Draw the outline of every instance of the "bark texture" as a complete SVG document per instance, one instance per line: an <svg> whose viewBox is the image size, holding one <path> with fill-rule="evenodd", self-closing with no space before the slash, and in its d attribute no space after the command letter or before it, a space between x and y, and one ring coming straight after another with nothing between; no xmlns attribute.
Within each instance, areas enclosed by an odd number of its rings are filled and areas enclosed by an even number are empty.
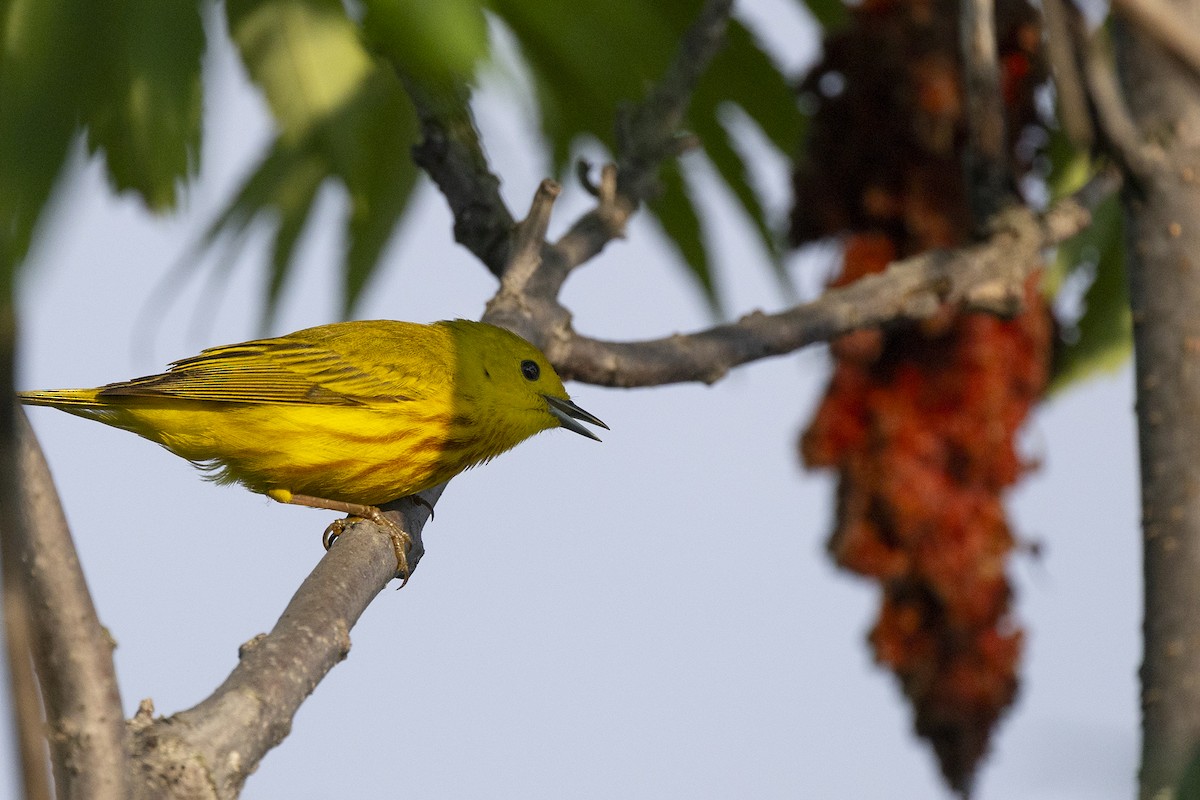
<svg viewBox="0 0 1200 800"><path fill-rule="evenodd" d="M21 554L20 567L28 598L29 617L33 633L32 651L38 674L58 800L123 800L129 796L123 768L127 759L125 724L112 656L114 643L98 618L48 466L25 417L18 415L19 460L21 467L21 500L26 538Z"/></svg>
<svg viewBox="0 0 1200 800"><path fill-rule="evenodd" d="M1175 789L1200 740L1200 310L1200 85L1197 75L1140 30L1118 21L1114 29L1118 70L1141 142L1140 168L1123 195L1127 226L1127 255L1135 338L1138 419L1143 513L1145 605L1142 680L1143 744L1140 790L1141 798L1175 797ZM1200 2L1173 2L1181 23L1195 31L1200 25Z"/></svg>

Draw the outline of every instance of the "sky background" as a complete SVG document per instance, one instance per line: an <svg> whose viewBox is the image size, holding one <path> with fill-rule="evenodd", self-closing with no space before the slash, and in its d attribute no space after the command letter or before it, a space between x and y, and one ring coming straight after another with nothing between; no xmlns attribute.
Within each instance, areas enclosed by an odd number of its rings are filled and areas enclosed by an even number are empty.
<svg viewBox="0 0 1200 800"><path fill-rule="evenodd" d="M947 798L929 749L911 735L911 714L891 675L875 667L865 641L878 599L875 586L834 569L823 551L832 513L832 479L800 468L794 443L824 388L828 364L824 346L740 368L719 384L621 391L576 384L568 387L576 401L612 426L602 445L555 430L452 482L424 535L427 553L406 589L381 593L352 632L352 651L300 710L292 733L246 783L245 798L421 797L624 798ZM1027 632L1020 699L1002 724L980 775L977 798L1102 799L1133 796L1137 755L1140 568L1131 372L1129 367L1045 402L1026 426L1023 449L1044 464L1012 494L1008 509L1017 535L1044 544L1041 557L1015 556L1016 613ZM138 437L47 409L30 412L53 470L100 615L118 642L115 659L127 714L148 696L162 715L190 707L211 692L235 665L238 645L270 627L321 554L320 535L331 515L204 482L190 465ZM223 37L206 58L207 114L201 175L178 215L152 220L134 199L110 197L100 165L80 163L29 263L22 291L19 387L31 389L89 386L149 373L204 347L257 336L265 259L264 236L196 263L195 279L161 286L268 140L266 108ZM710 325L703 301L651 219L640 214L621 240L572 277L563 295L582 333L618 339L655 337ZM437 192L425 184L356 316L424 321L480 315L495 281L452 237L450 215ZM731 316L785 304L750 231L701 158L689 157L711 240L719 253L719 283ZM484 81L476 111L509 206L522 213L546 172L521 86L496 77ZM334 271L344 196L328 187L272 334L333 321L340 303ZM810 60L814 34L787 0L757 0L740 11L792 69ZM780 216L787 207L787 163L750 135L765 190ZM589 207L587 196L570 185L557 206L552 235ZM795 278L811 292L822 282L821 270L795 260ZM9 733L3 731L0 774L14 773Z"/></svg>

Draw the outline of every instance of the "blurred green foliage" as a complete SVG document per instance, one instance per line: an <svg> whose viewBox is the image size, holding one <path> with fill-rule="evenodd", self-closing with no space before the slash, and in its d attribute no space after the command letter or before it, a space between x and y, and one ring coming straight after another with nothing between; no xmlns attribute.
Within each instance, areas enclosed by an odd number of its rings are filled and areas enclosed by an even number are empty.
<svg viewBox="0 0 1200 800"><path fill-rule="evenodd" d="M1046 292L1054 297L1068 280L1089 280L1082 298L1082 313L1074 320L1064 320L1064 329L1054 363L1050 391L1059 391L1098 372L1111 372L1122 366L1132 354L1133 337L1123 245L1123 219L1118 199L1115 195L1108 198L1093 212L1093 223L1079 234L1059 247L1046 281ZM1050 164L1049 187L1054 198L1062 197L1078 188L1092 176L1098 166L1090 156L1071 147L1060 132L1054 132L1048 150Z"/></svg>
<svg viewBox="0 0 1200 800"><path fill-rule="evenodd" d="M558 175L566 176L577 140L586 136L614 149L618 108L642 98L649 84L663 74L700 7L699 1L659 4L630 0L448 0L402 3L387 0L226 0L224 22L252 81L261 90L277 125L277 134L211 227L206 242L240 235L257 218L269 219L273 230L267 294L268 315L281 294L320 187L330 180L342 184L350 200L345 222L344 311L350 313L412 197L418 176L409 153L420 132L403 81L456 98L490 57L489 25L510 30L533 81L547 153ZM200 149L202 96L201 61L207 37L202 18L221 20L211 0L107 0L83 13L70 0L0 0L0 91L6 111L0 118L0 159L8 174L0 183L3 272L6 282L27 251L35 225L81 131L92 154L103 154L115 190L135 192L153 212L174 208L180 187L195 175ZM803 127L790 84L748 31L734 20L726 46L699 86L687 121L717 172L748 216L774 263L780 263L781 241L747 175L747 166L724 122L729 105L738 105L782 153L797 148ZM700 214L685 188L687 171L672 163L664 169L663 192L650 206L714 307L717 297ZM813 0L815 17L835 19L842 0Z"/></svg>
<svg viewBox="0 0 1200 800"><path fill-rule="evenodd" d="M150 208L160 212L175 204L177 185L194 173L199 148L201 105L200 60L205 40L196 3L153 0L114 0L89 6L85 14L70 0L0 0L0 98L4 98L0 124L0 280L7 290L28 249L35 228L81 127L86 127L89 150L104 152L115 189L136 191Z"/></svg>
<svg viewBox="0 0 1200 800"><path fill-rule="evenodd" d="M1173 800L1200 800L1200 748L1196 748L1191 759L1186 767L1177 787Z"/></svg>
<svg viewBox="0 0 1200 800"><path fill-rule="evenodd" d="M406 82L449 103L461 103L477 73L491 62L491 32L507 28L529 73L548 159L557 175L568 180L580 140L598 141L613 153L620 108L641 98L666 69L701 7L700 0L653 4L637 0L449 0L398 3L391 0L227 0L112 0L88 5L86 14L72 0L0 0L0 287L6 293L80 134L92 154L103 155L114 190L134 192L153 212L171 209L198 166L203 98L201 61L211 30L224 23L250 78L262 93L276 123L276 134L211 226L203 244L239 240L255 220L268 220L272 234L267 280L267 319L281 296L321 187L332 181L344 189L349 200L343 223L343 312L349 314L380 263L381 254L405 213L419 178L410 153L419 136L418 118L405 91ZM698 84L685 123L703 151L662 167L662 193L648 204L714 309L719 308L712 255L701 210L691 191L686 160L705 157L749 221L782 280L782 237L749 176L749 167L729 119L749 120L780 153L791 154L802 145L804 122L793 93L796 77L783 74L748 29L734 18L725 45ZM1056 386L1124 361L1130 351L1129 323L1120 245L1120 216L1113 205L1101 209L1094 226L1061 249L1049 282L1052 290L1082 267L1096 272L1057 364ZM1051 151L1053 192L1067 191L1088 175L1091 164L1057 140ZM845 22L844 0L807 0L806 9L825 28Z"/></svg>

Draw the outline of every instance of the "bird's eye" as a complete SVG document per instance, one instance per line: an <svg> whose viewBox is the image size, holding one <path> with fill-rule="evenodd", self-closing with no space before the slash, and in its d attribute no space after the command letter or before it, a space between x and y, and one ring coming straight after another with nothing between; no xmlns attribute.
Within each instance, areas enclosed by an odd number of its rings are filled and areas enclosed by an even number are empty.
<svg viewBox="0 0 1200 800"><path fill-rule="evenodd" d="M521 364L521 370L524 377L530 381L536 381L540 376L540 369L537 363L531 360L524 360Z"/></svg>

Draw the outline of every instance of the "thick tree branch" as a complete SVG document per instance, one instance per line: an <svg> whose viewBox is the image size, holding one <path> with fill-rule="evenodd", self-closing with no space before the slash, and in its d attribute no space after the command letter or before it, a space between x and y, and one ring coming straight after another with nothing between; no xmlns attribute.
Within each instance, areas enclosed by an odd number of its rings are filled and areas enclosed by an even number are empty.
<svg viewBox="0 0 1200 800"><path fill-rule="evenodd" d="M1112 0L1112 10L1138 29L1150 39L1157 42L1196 72L1200 72L1200 34L1192 24L1165 0Z"/></svg>
<svg viewBox="0 0 1200 800"><path fill-rule="evenodd" d="M1200 559L1200 468L1200 371L1197 366L1200 338L1200 319L1194 311L1200 303L1200 189L1195 166L1200 160L1200 93L1194 57L1181 63L1178 52L1163 48L1171 35L1192 36L1200 26L1200 4L1180 1L1157 28L1130 13L1160 7L1154 3L1118 4L1122 12L1112 26L1117 66L1137 137L1156 157L1137 178L1136 190L1121 193L1126 223L1126 255L1134 338L1142 516L1144 585L1143 662L1140 670L1143 743L1138 795L1145 800L1176 796L1200 740L1200 585L1195 578Z"/></svg>
<svg viewBox="0 0 1200 800"><path fill-rule="evenodd" d="M26 578L25 563L33 535L21 507L20 450L18 415L14 388L16 329L10 286L5 286L0 304L0 580L2 584L4 641L12 709L10 717L20 771L18 782L28 800L49 800L51 792L43 729L43 717L33 665L34 638L29 582Z"/></svg>
<svg viewBox="0 0 1200 800"><path fill-rule="evenodd" d="M328 671L349 652L349 631L368 604L394 576L395 560L389 540L364 521L343 534L297 592L273 630L243 647L239 665L211 696L193 708L159 720L147 702L131 723L133 796L140 798L179 797L233 799L264 754L285 738L297 709ZM464 94L453 96L429 92L409 81L406 86L420 116L424 140L414 149L414 159L430 174L448 200L455 218L455 238L475 253L502 282L487 317L500 322L501 311L519 318L556 319L559 328L570 321L554 299L568 272L623 232L625 222L651 189L660 160L679 152L675 134L695 83L722 40L731 0L710 0L666 80L629 119L625 129L624 177L610 167L602 173L598 206L565 234L560 247L544 241L557 186L550 180L542 184L526 219L517 226L499 194L499 181L488 168ZM421 554L420 534L431 509L402 499L403 526L417 541L409 559L414 566ZM439 487L423 495L432 505L444 487ZM623 179L626 195L616 188Z"/></svg>
<svg viewBox="0 0 1200 800"><path fill-rule="evenodd" d="M47 720L58 798L124 800L128 795L125 782L126 742L123 716L112 656L113 642L97 616L46 461L23 414L18 415L21 471L21 507L29 537L22 560L29 601L29 615L34 635L33 648Z"/></svg>
<svg viewBox="0 0 1200 800"><path fill-rule="evenodd" d="M166 797L233 799L263 756L287 736L296 711L324 676L349 653L349 632L374 597L395 577L396 560L389 537L369 522L358 522L348 527L297 591L271 632L247 642L239 651L239 663L221 686L199 705L166 718L154 719L148 701L130 724L134 762L130 775L135 797L144 800ZM428 506L405 499L386 507L398 515L402 526L415 540L408 559L413 568L422 556L421 532L444 485L422 493Z"/></svg>

